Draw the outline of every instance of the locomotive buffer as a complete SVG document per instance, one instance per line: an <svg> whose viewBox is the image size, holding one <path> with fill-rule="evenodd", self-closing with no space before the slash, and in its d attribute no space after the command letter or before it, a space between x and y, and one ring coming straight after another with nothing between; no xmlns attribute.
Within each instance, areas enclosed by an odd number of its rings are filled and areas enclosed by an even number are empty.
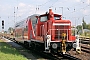
<svg viewBox="0 0 90 60"><path fill-rule="evenodd" d="M76 35L76 43L73 44L73 48L75 48L77 53L81 53L81 48L79 42L79 35Z"/></svg>

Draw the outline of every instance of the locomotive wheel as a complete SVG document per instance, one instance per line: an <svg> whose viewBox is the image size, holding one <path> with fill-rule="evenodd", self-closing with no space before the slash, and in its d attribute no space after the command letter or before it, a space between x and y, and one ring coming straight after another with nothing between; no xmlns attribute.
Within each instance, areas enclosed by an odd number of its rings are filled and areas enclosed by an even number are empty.
<svg viewBox="0 0 90 60"><path fill-rule="evenodd" d="M34 42L30 42L32 43L30 44L32 49L35 49L35 45Z"/></svg>
<svg viewBox="0 0 90 60"><path fill-rule="evenodd" d="M53 49L51 49L51 53L54 53Z"/></svg>

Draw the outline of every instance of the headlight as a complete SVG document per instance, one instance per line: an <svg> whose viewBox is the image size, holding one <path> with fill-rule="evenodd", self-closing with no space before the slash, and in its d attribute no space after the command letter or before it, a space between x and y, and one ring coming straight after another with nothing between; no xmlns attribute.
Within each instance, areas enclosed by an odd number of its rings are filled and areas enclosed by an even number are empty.
<svg viewBox="0 0 90 60"><path fill-rule="evenodd" d="M50 36L47 36L47 39L50 39Z"/></svg>
<svg viewBox="0 0 90 60"><path fill-rule="evenodd" d="M76 46L76 43L73 43L73 48L76 48L77 44Z"/></svg>
<svg viewBox="0 0 90 60"><path fill-rule="evenodd" d="M53 49L56 49L57 48L57 44L55 43L53 43L52 46Z"/></svg>

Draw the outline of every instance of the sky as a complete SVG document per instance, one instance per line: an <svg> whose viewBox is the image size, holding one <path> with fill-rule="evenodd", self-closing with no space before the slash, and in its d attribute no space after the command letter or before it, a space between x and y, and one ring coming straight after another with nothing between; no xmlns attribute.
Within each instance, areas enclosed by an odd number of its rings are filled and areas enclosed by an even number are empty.
<svg viewBox="0 0 90 60"><path fill-rule="evenodd" d="M4 31L7 31L9 27L14 27L15 23L20 21L26 18L31 15L36 14L43 14L47 12L50 8L52 9L54 13L61 14L63 16L63 20L70 20L72 22L72 26L81 25L82 23L83 16L85 21L88 25L90 22L90 0L0 0L0 31L2 31L2 20L4 20L5 24L4 23L5 27L4 25Z"/></svg>

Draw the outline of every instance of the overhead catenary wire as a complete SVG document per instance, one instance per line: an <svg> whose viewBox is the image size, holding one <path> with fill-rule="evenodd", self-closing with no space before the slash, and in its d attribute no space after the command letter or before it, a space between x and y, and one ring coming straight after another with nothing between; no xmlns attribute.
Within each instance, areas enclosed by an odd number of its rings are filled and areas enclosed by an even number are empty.
<svg viewBox="0 0 90 60"><path fill-rule="evenodd" d="M90 6L90 4L89 4L84 7L83 7L79 9L84 9ZM81 0L81 3L85 4L85 2ZM79 10L75 10L75 13L76 12L80 11ZM70 13L74 13L74 11L72 12ZM67 8L68 10L70 9L68 8ZM90 3L90 2L89 1L89 3ZM79 3L79 5L80 5L80 4ZM77 6L77 5L76 4L76 6ZM76 8L75 7L75 9L76 9Z"/></svg>
<svg viewBox="0 0 90 60"><path fill-rule="evenodd" d="M75 8L77 6L83 4L85 4L85 2L81 0L80 4L78 4L74 6L68 7L64 7L65 9L63 10L68 9L66 10L71 11L73 12L66 13L63 15L70 15L70 14L78 12L79 10L85 8L89 6L90 5L88 5L84 7L79 9ZM57 8L58 7L55 7L55 11ZM74 8L73 9L73 7L74 7ZM72 11L72 10L73 10L74 11Z"/></svg>
<svg viewBox="0 0 90 60"><path fill-rule="evenodd" d="M68 10L68 11L72 11L64 14L65 15L70 15L70 14L78 12L79 10L90 6L88 5L79 9L76 8L76 6L81 5L87 3L85 2L82 0L81 0L79 4L75 4L75 6L67 7L62 7ZM42 4L38 5L37 4L36 11L39 11L41 9L39 8L49 3L51 0L48 0L48 1ZM51 8L52 8L53 6L55 10L56 12L57 8L60 8L58 7L54 7L55 6L55 4L59 1L57 0L48 7ZM73 7L75 8L72 8Z"/></svg>
<svg viewBox="0 0 90 60"><path fill-rule="evenodd" d="M58 0L57 0L56 1L56 2L55 2L48 8L50 8L54 7L54 9L56 10L54 11L58 10L56 9L60 7L55 7L54 6L57 1L58 2ZM74 6L73 10L74 11L69 13L69 14L74 13L77 11L75 7L76 6L81 5L79 4L78 4ZM62 7L67 9L69 12L73 6L69 7L63 7L63 6ZM85 2L81 0L81 2L79 2L84 4ZM67 15L67 14L68 13L64 14Z"/></svg>
<svg viewBox="0 0 90 60"><path fill-rule="evenodd" d="M55 2L51 4L52 5L48 7L51 8L53 8L51 7L55 6L53 5L59 1L57 0Z"/></svg>
<svg viewBox="0 0 90 60"><path fill-rule="evenodd" d="M48 1L40 5L41 6L43 6L52 0L48 0Z"/></svg>
<svg viewBox="0 0 90 60"><path fill-rule="evenodd" d="M51 2L49 1L53 1L52 0L48 0L48 1L42 4L36 5L36 9L35 13L40 10L40 7L42 7L47 4ZM59 1L57 0L56 1L54 0L55 2L54 3L50 3L52 4L48 7L49 9L53 7L55 3L57 3Z"/></svg>
<svg viewBox="0 0 90 60"><path fill-rule="evenodd" d="M39 8L45 5L52 0L49 0L47 1L46 2L42 4L36 5L36 9L35 13L41 9Z"/></svg>
<svg viewBox="0 0 90 60"><path fill-rule="evenodd" d="M64 15L69 15L73 13L75 13L81 10L78 9L78 11L75 7L73 10L73 11L67 14ZM85 8L90 7L90 5L86 5L85 7L79 9L84 9L85 11ZM85 16L87 16L86 14ZM82 16L81 15L81 17L82 17Z"/></svg>

